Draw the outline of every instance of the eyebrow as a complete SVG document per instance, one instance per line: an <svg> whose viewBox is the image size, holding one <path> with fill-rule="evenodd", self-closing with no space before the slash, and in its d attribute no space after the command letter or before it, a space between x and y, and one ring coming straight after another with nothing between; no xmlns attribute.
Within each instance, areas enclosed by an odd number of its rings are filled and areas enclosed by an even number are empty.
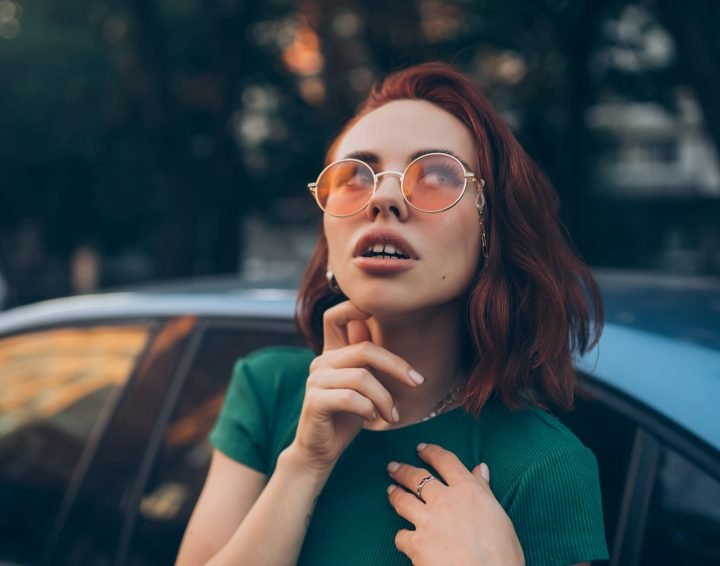
<svg viewBox="0 0 720 566"><path fill-rule="evenodd" d="M416 151L409 156L408 163L424 155L431 153L445 153L454 157L461 162L468 172L472 172L472 168L459 156L451 150L443 148L427 148ZM355 151L346 155L343 159L357 159L365 162L371 165L376 165L380 163L381 159L377 154L369 151Z"/></svg>

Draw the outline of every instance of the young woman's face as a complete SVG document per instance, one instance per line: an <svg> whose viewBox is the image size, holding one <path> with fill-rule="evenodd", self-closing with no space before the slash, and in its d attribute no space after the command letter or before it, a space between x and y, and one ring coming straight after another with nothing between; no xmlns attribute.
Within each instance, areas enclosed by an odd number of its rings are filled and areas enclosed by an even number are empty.
<svg viewBox="0 0 720 566"><path fill-rule="evenodd" d="M354 215L340 218L324 214L324 228L329 250L328 269L334 272L338 283L346 296L361 309L378 317L389 317L445 305L460 297L469 286L480 261L481 245L481 230L476 205L479 185L469 180L463 198L450 209L436 213L418 211L407 204L402 196L399 177L394 175L383 175L378 178L378 186L367 207ZM426 101L409 99L390 102L367 114L347 131L337 147L333 161L354 155L365 161L377 172L390 170L402 172L417 153L452 152L471 168L474 163L475 147L469 130L451 114ZM412 248L414 259L393 261L393 265L383 265L381 260L361 257L368 249L364 244L358 249L361 238L368 235L381 241L388 236L402 238ZM479 179L483 172L471 170Z"/></svg>

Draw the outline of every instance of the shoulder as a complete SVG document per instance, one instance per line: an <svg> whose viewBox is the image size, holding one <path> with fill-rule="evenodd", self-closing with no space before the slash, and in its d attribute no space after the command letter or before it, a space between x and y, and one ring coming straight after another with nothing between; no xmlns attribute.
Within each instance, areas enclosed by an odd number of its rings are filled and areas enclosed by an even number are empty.
<svg viewBox="0 0 720 566"><path fill-rule="evenodd" d="M256 350L239 359L235 363L227 395L229 399L228 410L242 410L251 399L257 404L268 419L279 411L293 410L295 406L302 403L309 366L315 355L309 348L282 346L272 346Z"/></svg>
<svg viewBox="0 0 720 566"><path fill-rule="evenodd" d="M583 445L576 435L555 416L538 407L530 406L515 410L509 409L499 401L495 402L496 407L493 413L494 423L498 428L498 433L502 436L507 438L511 437L524 439L527 444L555 447L567 447Z"/></svg>
<svg viewBox="0 0 720 566"><path fill-rule="evenodd" d="M528 563L548 565L580 563L586 561L607 559L601 495L597 461L593 453L556 417L539 408L534 407L513 411L501 406L495 415L491 454L494 461L489 462L493 492L512 520L526 555Z"/></svg>
<svg viewBox="0 0 720 566"><path fill-rule="evenodd" d="M497 400L488 427L485 444L492 476L493 464L496 471L497 485L493 487L509 502L522 477L527 477L531 470L549 466L553 467L555 476L573 474L580 468L596 467L596 462L593 454L572 431L555 416L538 407L527 407L517 410L510 410ZM556 467L558 460L563 460L563 466Z"/></svg>
<svg viewBox="0 0 720 566"><path fill-rule="evenodd" d="M310 364L315 355L309 348L282 346L273 346L259 349L237 360L233 372L234 376L244 373L244 378L252 382L255 387L266 391L270 389L275 390L282 386L305 384Z"/></svg>

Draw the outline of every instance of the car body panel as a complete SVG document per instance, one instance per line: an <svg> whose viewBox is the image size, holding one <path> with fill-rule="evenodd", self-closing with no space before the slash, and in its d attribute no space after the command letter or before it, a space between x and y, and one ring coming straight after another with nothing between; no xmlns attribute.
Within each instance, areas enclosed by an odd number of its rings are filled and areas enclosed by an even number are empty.
<svg viewBox="0 0 720 566"><path fill-rule="evenodd" d="M189 315L201 315L207 317L252 317L276 319L291 319L294 311L296 292L282 289L265 288L252 290L239 290L234 294L168 293L157 294L134 292L108 293L61 298L15 308L0 314L0 335L21 331L28 328L106 319L118 319L151 317L156 318Z"/></svg>
<svg viewBox="0 0 720 566"><path fill-rule="evenodd" d="M720 427L717 403L720 398L720 352L702 346L619 326L610 322L605 327L600 343L576 363L579 368L630 396L669 418L720 451Z"/></svg>

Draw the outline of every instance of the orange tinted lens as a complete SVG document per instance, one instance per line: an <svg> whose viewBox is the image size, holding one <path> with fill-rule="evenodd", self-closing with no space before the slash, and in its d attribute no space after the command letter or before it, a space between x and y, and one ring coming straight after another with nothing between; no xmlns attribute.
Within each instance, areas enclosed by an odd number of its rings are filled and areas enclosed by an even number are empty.
<svg viewBox="0 0 720 566"><path fill-rule="evenodd" d="M424 156L413 162L406 172L403 183L403 190L410 203L417 208L427 211L439 211L452 205L461 197L465 184L464 169L460 162L448 155L431 155Z"/></svg>
<svg viewBox="0 0 720 566"><path fill-rule="evenodd" d="M374 186L374 174L368 165L355 161L339 161L328 168L321 174L317 184L317 197L322 209L331 214L342 215L351 214L360 210L366 205L372 194Z"/></svg>

